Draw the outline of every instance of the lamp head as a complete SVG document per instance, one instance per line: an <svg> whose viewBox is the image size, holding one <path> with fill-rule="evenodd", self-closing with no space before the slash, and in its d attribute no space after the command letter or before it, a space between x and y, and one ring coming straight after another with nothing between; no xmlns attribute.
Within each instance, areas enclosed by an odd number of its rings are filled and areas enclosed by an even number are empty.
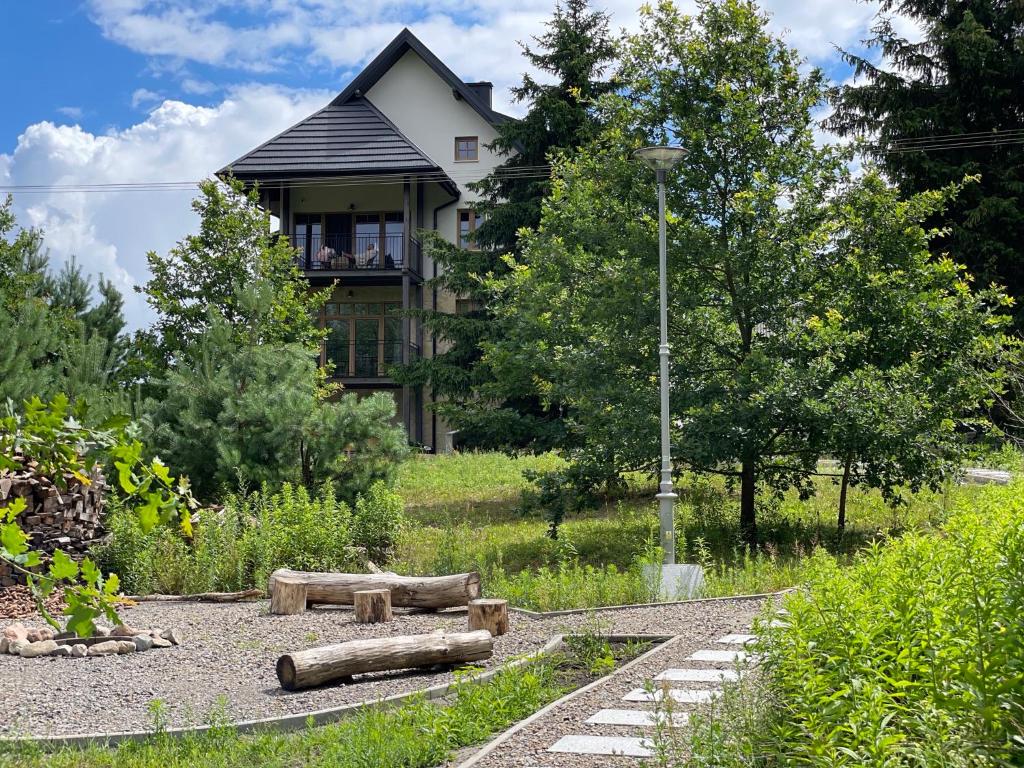
<svg viewBox="0 0 1024 768"><path fill-rule="evenodd" d="M679 146L667 146L649 146L638 149L633 152L633 157L642 162L655 171L667 171L674 167L688 152Z"/></svg>

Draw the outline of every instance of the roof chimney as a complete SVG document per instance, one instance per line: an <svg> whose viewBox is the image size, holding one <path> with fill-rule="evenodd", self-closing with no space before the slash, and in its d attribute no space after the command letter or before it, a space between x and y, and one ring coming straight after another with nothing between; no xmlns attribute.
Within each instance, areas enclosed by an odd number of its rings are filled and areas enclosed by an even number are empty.
<svg viewBox="0 0 1024 768"><path fill-rule="evenodd" d="M478 100L487 106L488 108L492 108L492 101L493 83L486 81L479 81L481 82L466 83L466 85Z"/></svg>

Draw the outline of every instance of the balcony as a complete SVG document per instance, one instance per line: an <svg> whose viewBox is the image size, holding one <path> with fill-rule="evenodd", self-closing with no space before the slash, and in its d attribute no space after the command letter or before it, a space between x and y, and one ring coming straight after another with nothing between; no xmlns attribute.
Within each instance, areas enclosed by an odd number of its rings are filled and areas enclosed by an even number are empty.
<svg viewBox="0 0 1024 768"><path fill-rule="evenodd" d="M324 364L331 378L349 383L381 384L394 383L388 373L391 366L402 364L402 353L403 345L400 339L358 341L344 341L330 335L325 346ZM418 345L409 344L409 360L416 359L419 355Z"/></svg>
<svg viewBox="0 0 1024 768"><path fill-rule="evenodd" d="M404 236L400 234L375 235L351 234L321 234L293 233L288 236L290 243L298 251L297 258L299 268L308 273L319 273L325 276L329 273L343 273L369 275L375 273L400 273L406 269L421 275L422 253L420 243L412 237L409 241L409 254L404 251Z"/></svg>

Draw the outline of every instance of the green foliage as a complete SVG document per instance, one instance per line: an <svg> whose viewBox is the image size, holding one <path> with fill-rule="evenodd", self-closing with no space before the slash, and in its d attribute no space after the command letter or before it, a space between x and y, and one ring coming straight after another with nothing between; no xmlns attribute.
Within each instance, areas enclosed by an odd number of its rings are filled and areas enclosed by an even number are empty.
<svg viewBox="0 0 1024 768"><path fill-rule="evenodd" d="M312 490L329 481L335 485L337 493L350 502L377 480L389 478L397 461L408 453L404 431L393 423L395 400L384 393L362 398L350 393L333 402L322 388L315 361L302 344L263 340L258 332L244 338L225 316L211 310L209 324L194 343L179 353L164 382L162 397L147 404L155 427L154 441L171 462L188 471L200 496L210 499L218 489L240 481L249 484L297 482ZM239 287L233 303L236 311L254 319L254 325L273 325L271 297L277 289L264 281Z"/></svg>
<svg viewBox="0 0 1024 768"><path fill-rule="evenodd" d="M363 568L363 558L355 547L374 552L376 563L387 564L389 538L396 535L395 526L401 524L401 499L379 482L356 500L355 512L335 495L330 484L324 484L314 496L304 488L285 484L275 492L265 485L259 492L228 494L222 508L201 510L189 540L161 527L145 533L134 515L115 508L108 520L110 540L95 554L102 567L120 573L125 591L134 594L186 594L210 591L234 591L266 587L270 573L279 568L316 571L343 571Z"/></svg>
<svg viewBox="0 0 1024 768"><path fill-rule="evenodd" d="M783 623L758 628L765 639L759 649L765 686L770 689L766 700L738 702L726 717L734 723L745 707L756 724L745 731L728 733L697 724L699 765L744 766L743 754L757 754L772 763L808 765L969 766L1016 764L1024 746L1024 640L1019 619L1024 602L1024 508L1019 484L1006 488L989 488L956 509L940 535L912 533L861 554L851 568L840 568L829 557L814 556L805 588L786 597Z"/></svg>
<svg viewBox="0 0 1024 768"><path fill-rule="evenodd" d="M297 765L320 768L432 768L449 760L454 750L480 742L521 720L565 693L567 684L553 662L542 661L504 670L488 682L463 684L443 707L420 698L397 708L365 708L339 723L290 734L266 733L242 736L223 724L223 713L212 713L213 728L203 735L172 738L162 733L164 714L157 710L153 738L143 742L127 741L114 748L91 747L44 753L30 747L0 746L0 765L27 768L114 768L129 765L135 768L247 768L256 765L266 768L291 768Z"/></svg>
<svg viewBox="0 0 1024 768"><path fill-rule="evenodd" d="M844 53L857 74L856 83L844 86L835 95L835 111L827 125L843 134L866 136L872 143L865 148L905 193L916 193L958 182L966 175L979 176L948 208L933 215L928 225L939 227L937 247L965 266L981 285L997 282L1019 301L1014 311L1018 331L1024 322L1020 299L1024 297L1024 209L1020 204L1024 175L1024 145L994 132L1019 130L1024 102L1024 49L1020 44L1020 30L1024 20L1024 8L1020 3L997 0L970 0L954 3L936 3L923 0L886 0L879 5L877 21L864 53ZM912 22L917 43L907 39L891 16ZM884 56L884 66L876 60L879 52Z"/></svg>
<svg viewBox="0 0 1024 768"><path fill-rule="evenodd" d="M138 339L146 350L148 371L156 376L202 339L215 322L208 309L216 307L217 313L231 329L235 343L297 344L312 352L321 336L312 319L325 300L323 292L311 291L295 262L295 252L285 239L271 235L270 213L259 207L259 191L255 188L245 189L242 183L231 178L226 184L209 178L199 184L199 195L191 205L200 219L199 233L187 236L164 256L151 252L146 256L152 276L144 287L147 301L159 316L155 325ZM274 287L262 296L262 305L245 301L237 286L256 283Z"/></svg>
<svg viewBox="0 0 1024 768"><path fill-rule="evenodd" d="M603 76L615 54L607 13L590 8L588 0L559 0L544 33L534 39L535 47L522 43L523 54L536 70L546 73L545 83L525 73L522 84L512 90L514 98L529 105L525 117L500 123L490 148L505 159L491 174L472 186L481 198L473 205L482 219L473 236L473 249L464 249L435 236L425 237L424 244L433 261L441 267L431 283L472 302L474 308L458 316L436 311L422 312L423 324L439 339L449 343L446 351L417 361L398 374L409 383L427 384L442 402L435 408L458 432L462 448L546 451L566 440L559 407L541 401L529 378L497 377L481 355L488 344L504 334L499 319L490 308L492 296L485 281L488 276L508 271L501 255L518 249L519 230L539 225L542 201L552 188L548 174L538 172L556 155L590 141L600 127L600 118L593 101L613 87Z"/></svg>
<svg viewBox="0 0 1024 768"><path fill-rule="evenodd" d="M740 487L740 523L748 544L755 542L758 491L811 493L819 457L853 449L860 479L892 492L898 484L935 484L956 460L962 433L1001 386L1004 343L998 317L1005 299L997 292L972 293L962 272L947 260L930 256L926 220L957 191L950 188L901 200L871 170L860 180L851 179L843 152L815 145L813 113L827 93L820 71L803 73L796 53L768 31L766 18L747 0L699 3L696 17L683 16L669 3L641 12L641 31L625 39L619 76L622 92L603 101L609 127L592 145L557 164L555 184L538 231L527 235L508 275L492 281L504 337L488 345L485 359L500 380L530 380L549 404L561 404L572 437L565 453L585 477L608 478L629 470L653 471L658 465L657 295L658 289L656 197L650 174L629 156L638 146L672 141L686 146L689 155L668 177L672 440L677 461L698 471L723 474Z"/></svg>
<svg viewBox="0 0 1024 768"><path fill-rule="evenodd" d="M143 445L126 431L127 419L113 419L94 430L81 425L87 413L83 400L72 409L66 396L59 395L46 404L37 397L25 402L23 412L15 412L8 402L8 414L0 420L0 469L23 469L16 455L35 462L36 472L51 479L60 489L70 477L87 486L99 465L112 465L117 477L117 483L143 532L151 531L158 523L178 526L185 537L192 535L190 512L197 506L190 492L187 477L173 477L160 459L145 459ZM66 628L88 637L94 629L94 619L102 614L116 623L115 597L121 587L117 574L104 575L89 556L77 563L61 550L54 551L46 573L35 571L42 563L41 552L29 546L29 537L22 531L16 519L25 509L25 500L17 497L4 501L0 538L0 557L25 575L39 612L52 626L60 626L45 608L45 600L58 587L64 588Z"/></svg>

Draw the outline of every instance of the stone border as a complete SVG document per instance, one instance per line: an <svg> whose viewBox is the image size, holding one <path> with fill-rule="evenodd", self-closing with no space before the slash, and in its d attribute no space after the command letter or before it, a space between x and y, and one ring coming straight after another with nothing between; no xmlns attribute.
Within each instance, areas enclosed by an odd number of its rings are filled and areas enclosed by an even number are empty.
<svg viewBox="0 0 1024 768"><path fill-rule="evenodd" d="M502 671L522 665L558 650L564 644L564 635L558 634L553 636L535 652L462 680L390 696L376 700L368 700L316 711L236 722L217 727L229 727L240 733L275 731L284 732L304 729L311 719L317 727L344 719L362 709L370 707L387 708L399 705L414 697L422 696L429 700L442 699L461 685L486 682ZM0 737L0 746L32 745L47 751L68 747L113 746L126 741L143 741L156 735L156 731L125 731L121 732L79 734L38 738L26 737ZM793 589L770 593L694 599L670 602L611 606L548 612L537 612L510 607L509 611L535 618L546 618L587 613L718 601L763 599L784 594ZM604 636L611 642L625 642L632 640L655 642L659 645L614 671L624 670L673 641L678 636L664 635L632 635L613 634ZM514 726L497 738L503 739L522 726L532 722L555 705L590 689L608 677L604 676L550 704ZM159 732L174 738L211 731L216 726L202 726L169 728ZM466 763L456 768L473 764Z"/></svg>
<svg viewBox="0 0 1024 768"><path fill-rule="evenodd" d="M484 745L480 750L466 760L458 764L455 768L473 768L513 736L567 702L594 689L607 682L611 676L628 670L643 663L650 657L679 641L682 636L676 635L668 638L621 667L615 669L611 673L575 690L552 702L523 720L515 724Z"/></svg>

